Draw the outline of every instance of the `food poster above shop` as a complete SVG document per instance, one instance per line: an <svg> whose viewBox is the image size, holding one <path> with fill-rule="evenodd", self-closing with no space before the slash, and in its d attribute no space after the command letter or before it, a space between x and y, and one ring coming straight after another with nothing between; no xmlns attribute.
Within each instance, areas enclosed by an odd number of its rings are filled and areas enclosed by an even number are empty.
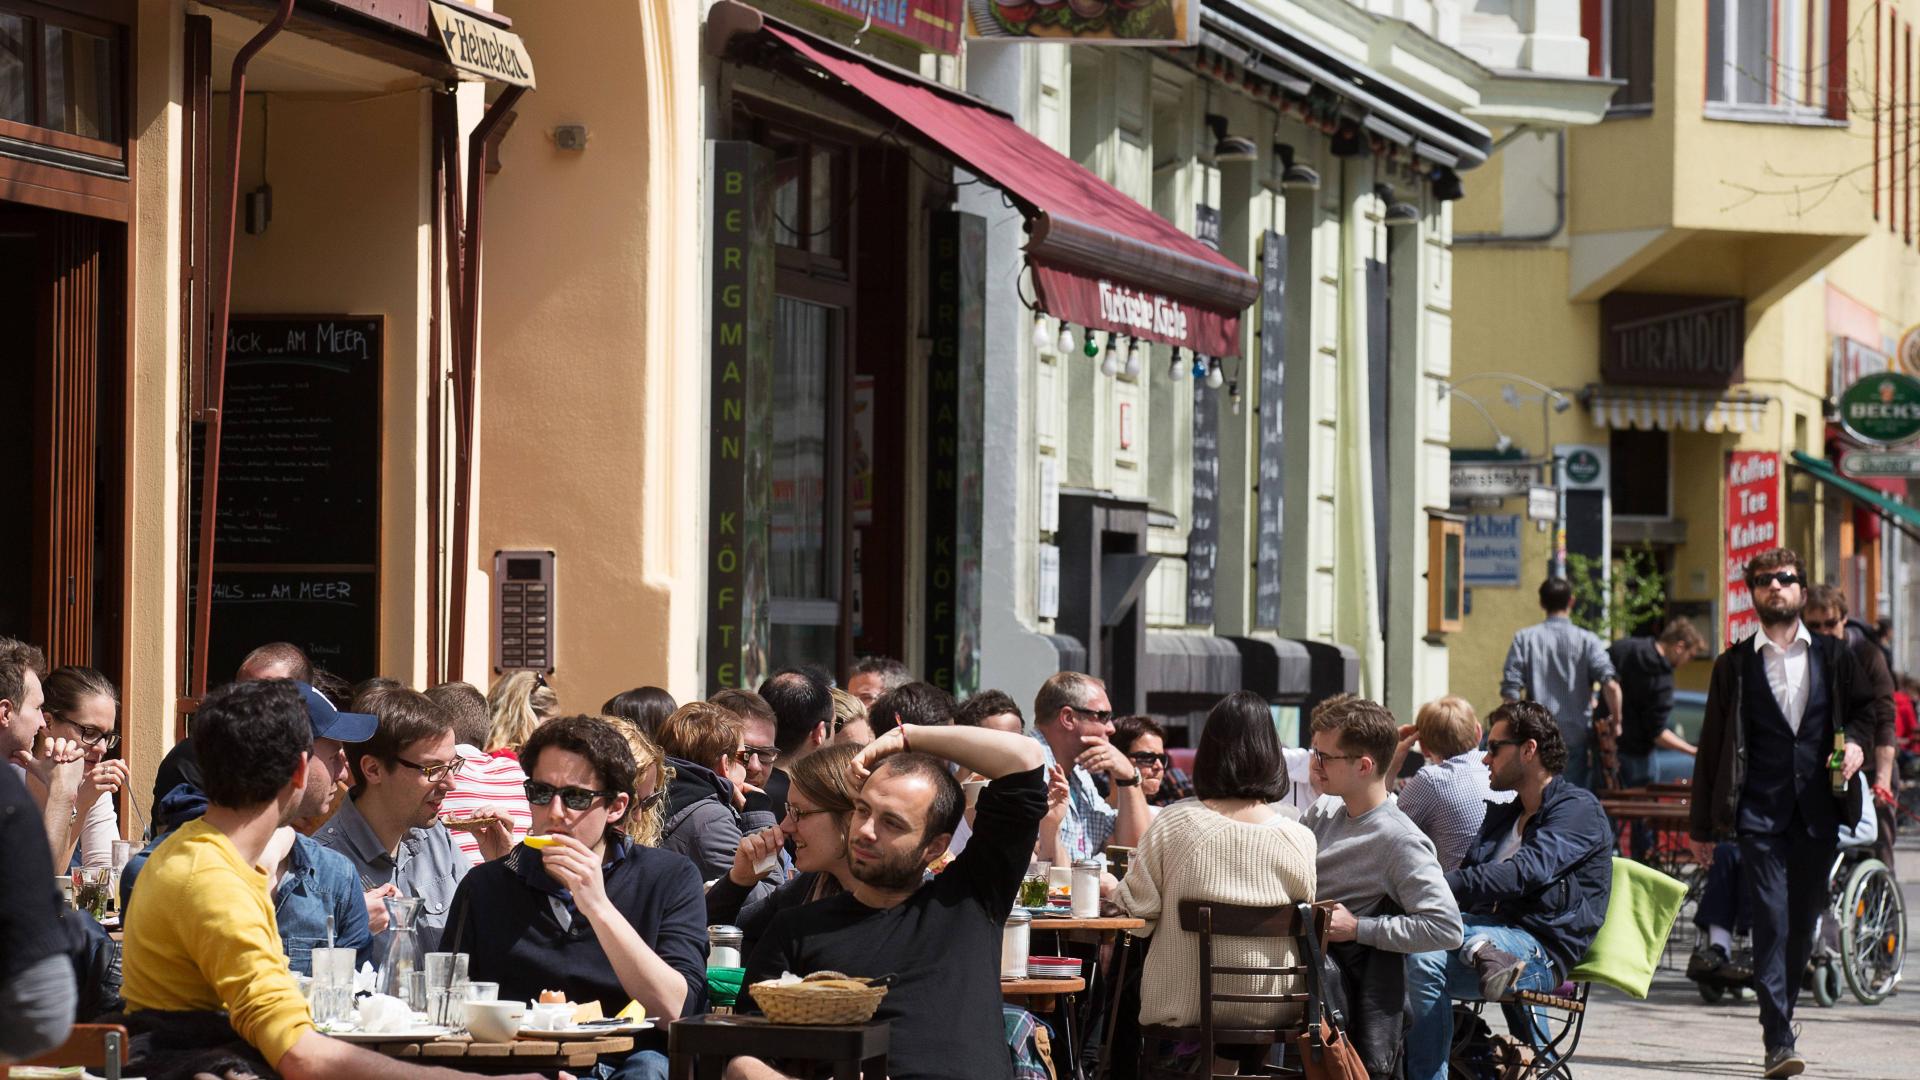
<svg viewBox="0 0 1920 1080"><path fill-rule="evenodd" d="M861 27L863 32L873 32L907 42L921 48L949 54L957 53L960 47L963 10L969 0L798 0L800 5L823 10Z"/></svg>
<svg viewBox="0 0 1920 1080"><path fill-rule="evenodd" d="M1088 45L1129 45L1184 46L1198 42L1200 0L965 0L967 36L974 39Z"/></svg>

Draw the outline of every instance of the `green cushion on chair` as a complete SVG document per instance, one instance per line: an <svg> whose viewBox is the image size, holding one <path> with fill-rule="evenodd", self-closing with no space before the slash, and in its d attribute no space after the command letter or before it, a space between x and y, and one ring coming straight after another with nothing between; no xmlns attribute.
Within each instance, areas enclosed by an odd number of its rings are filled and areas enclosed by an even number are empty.
<svg viewBox="0 0 1920 1080"><path fill-rule="evenodd" d="M1644 1000L1687 891L1685 884L1642 863L1616 857L1612 861L1612 884L1607 915L1585 957L1570 976L1573 982L1602 982Z"/></svg>
<svg viewBox="0 0 1920 1080"><path fill-rule="evenodd" d="M744 975L744 968L728 968L708 967L707 972L708 986L711 1000L714 1005L734 1006L742 990Z"/></svg>

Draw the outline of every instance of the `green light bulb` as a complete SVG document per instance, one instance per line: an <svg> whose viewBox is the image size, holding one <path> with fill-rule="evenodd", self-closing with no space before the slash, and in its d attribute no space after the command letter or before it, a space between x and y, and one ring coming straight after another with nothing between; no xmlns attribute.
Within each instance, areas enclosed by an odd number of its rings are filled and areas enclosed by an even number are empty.
<svg viewBox="0 0 1920 1080"><path fill-rule="evenodd" d="M1100 350L1095 341L1093 332L1089 329L1084 336L1083 352L1089 359L1099 355ZM1111 333L1109 333L1109 340L1111 340Z"/></svg>

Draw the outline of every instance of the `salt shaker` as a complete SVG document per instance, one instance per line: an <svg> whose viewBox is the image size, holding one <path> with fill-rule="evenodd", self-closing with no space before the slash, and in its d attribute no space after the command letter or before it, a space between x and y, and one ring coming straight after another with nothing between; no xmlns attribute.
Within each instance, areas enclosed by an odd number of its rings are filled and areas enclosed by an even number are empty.
<svg viewBox="0 0 1920 1080"><path fill-rule="evenodd" d="M709 968L739 968L743 966L741 954L744 937L743 930L733 925L713 925L708 927L710 949L707 963Z"/></svg>
<svg viewBox="0 0 1920 1080"><path fill-rule="evenodd" d="M1105 865L1098 859L1085 859L1073 862L1071 876L1070 904L1073 917L1083 919L1097 918L1100 912L1101 880Z"/></svg>
<svg viewBox="0 0 1920 1080"><path fill-rule="evenodd" d="M1001 957L1001 979L1023 979L1027 977L1028 969L1027 964L1030 947L1031 917L1029 913L1017 907L1010 912L1004 927Z"/></svg>

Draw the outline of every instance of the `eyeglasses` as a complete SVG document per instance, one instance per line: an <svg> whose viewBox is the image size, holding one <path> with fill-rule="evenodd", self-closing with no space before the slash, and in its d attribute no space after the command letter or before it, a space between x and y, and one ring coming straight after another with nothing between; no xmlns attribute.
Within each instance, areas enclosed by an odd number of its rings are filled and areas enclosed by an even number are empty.
<svg viewBox="0 0 1920 1080"><path fill-rule="evenodd" d="M557 795L568 810L583 811L591 808L596 799L611 798L620 793L611 791L601 791L576 787L558 787L538 781L528 780L524 786L525 793L531 806L540 807L549 806ZM656 798L665 792L657 792L651 798Z"/></svg>
<svg viewBox="0 0 1920 1080"><path fill-rule="evenodd" d="M1072 711L1095 719L1098 723L1105 724L1111 723L1114 716L1113 710L1093 710L1070 705L1066 707Z"/></svg>
<svg viewBox="0 0 1920 1080"><path fill-rule="evenodd" d="M786 814L782 820L789 817L795 821L796 825L808 816L832 812L826 809L798 810L793 803L789 802L786 806Z"/></svg>
<svg viewBox="0 0 1920 1080"><path fill-rule="evenodd" d="M1843 623L1845 619L1836 617L1824 620L1804 620L1807 627L1812 630L1820 632L1830 631Z"/></svg>
<svg viewBox="0 0 1920 1080"><path fill-rule="evenodd" d="M1129 759L1141 768L1154 768L1165 769L1170 763L1169 755L1164 753L1134 752L1128 754Z"/></svg>
<svg viewBox="0 0 1920 1080"><path fill-rule="evenodd" d="M119 744L119 736L116 732L88 727L63 716L55 716L58 721L65 724L76 732L79 741L86 746L110 751Z"/></svg>
<svg viewBox="0 0 1920 1080"><path fill-rule="evenodd" d="M668 794L667 788L662 787L639 801L637 812L643 814L650 810L664 800ZM585 805L574 808L577 809L585 809Z"/></svg>
<svg viewBox="0 0 1920 1080"><path fill-rule="evenodd" d="M1518 739L1489 739L1487 742L1486 756L1491 756L1495 754L1504 746L1520 747L1530 740Z"/></svg>
<svg viewBox="0 0 1920 1080"><path fill-rule="evenodd" d="M749 764L753 758L757 757L762 763L770 766L776 763L780 756L780 751L775 747L747 745L734 753L735 760L744 765Z"/></svg>
<svg viewBox="0 0 1920 1080"><path fill-rule="evenodd" d="M1312 758L1321 762L1332 761L1346 761L1355 760L1368 756L1364 754L1331 754L1323 752L1315 748L1309 748L1309 753Z"/></svg>
<svg viewBox="0 0 1920 1080"><path fill-rule="evenodd" d="M465 759L457 757L451 762L429 765L415 762L396 755L394 759L397 763L419 771L428 782L437 783L450 776L457 776L465 764Z"/></svg>
<svg viewBox="0 0 1920 1080"><path fill-rule="evenodd" d="M1776 583L1781 587L1803 584L1805 580L1803 576L1792 572L1780 571L1768 573L1759 573L1749 577L1748 582L1750 589L1760 589L1771 583Z"/></svg>

